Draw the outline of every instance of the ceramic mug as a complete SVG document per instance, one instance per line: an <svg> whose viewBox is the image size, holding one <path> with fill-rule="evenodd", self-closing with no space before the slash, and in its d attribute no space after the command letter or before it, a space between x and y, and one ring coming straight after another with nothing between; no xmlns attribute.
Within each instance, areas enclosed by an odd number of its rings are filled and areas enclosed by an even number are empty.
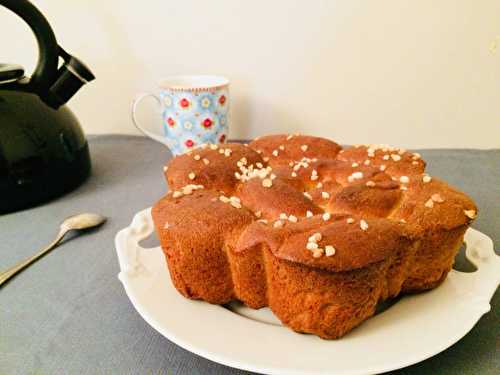
<svg viewBox="0 0 500 375"><path fill-rule="evenodd" d="M166 145L174 155L182 154L204 143L211 143L216 144L225 142L228 134L229 118L229 80L223 77L215 76L197 75L199 76L174 76L162 80L159 85L159 94L145 93L138 96L134 101L132 107L132 119L136 127L146 135L155 140ZM161 113L161 129L154 131L146 129L139 124L136 113L139 104L145 97L154 97L158 103Z"/></svg>

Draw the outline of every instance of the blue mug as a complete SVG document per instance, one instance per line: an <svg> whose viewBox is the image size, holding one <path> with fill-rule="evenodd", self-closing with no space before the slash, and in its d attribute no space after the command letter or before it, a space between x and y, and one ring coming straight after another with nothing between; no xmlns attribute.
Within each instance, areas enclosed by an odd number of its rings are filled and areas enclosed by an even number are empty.
<svg viewBox="0 0 500 375"><path fill-rule="evenodd" d="M163 79L159 85L159 94L147 93L141 94L134 100L132 108L132 120L136 127L147 136L167 146L174 155L182 154L205 143L219 144L226 142L229 124L229 80L223 77L200 75L198 76L176 76ZM138 104L146 97L151 97L155 98L159 106L161 114L161 129L148 129L141 126L137 119L136 113Z"/></svg>

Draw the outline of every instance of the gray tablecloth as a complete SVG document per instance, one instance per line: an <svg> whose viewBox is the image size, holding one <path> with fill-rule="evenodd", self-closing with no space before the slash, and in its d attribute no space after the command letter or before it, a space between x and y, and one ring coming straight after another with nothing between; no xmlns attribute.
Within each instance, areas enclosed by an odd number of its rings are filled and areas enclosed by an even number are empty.
<svg viewBox="0 0 500 375"><path fill-rule="evenodd" d="M0 290L0 374L241 374L245 372L220 365L190 353L172 343L151 328L132 307L117 276L119 269L114 246L114 236L118 230L128 225L136 212L150 205L166 192L161 166L171 157L163 146L141 137L108 135L89 138L94 168L91 179L74 192L40 207L0 217L0 269L6 268L31 254L52 239L61 218L83 211L99 212L109 217L108 223L99 230L66 241L63 245L18 276ZM480 208L480 216L473 226L493 238L497 247L500 239L500 150L422 150L430 173L437 175L471 195ZM446 351L421 363L397 372L403 374L500 374L500 292L492 300L492 310L484 316L467 336ZM375 350L367 355L377 355Z"/></svg>

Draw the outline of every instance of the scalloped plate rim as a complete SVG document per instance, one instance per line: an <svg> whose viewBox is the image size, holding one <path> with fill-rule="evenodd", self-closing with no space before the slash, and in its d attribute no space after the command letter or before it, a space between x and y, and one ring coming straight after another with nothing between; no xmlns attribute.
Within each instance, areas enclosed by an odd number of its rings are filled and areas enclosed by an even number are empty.
<svg viewBox="0 0 500 375"><path fill-rule="evenodd" d="M311 335L298 334L285 327L268 325L237 314L221 306L186 299L177 292L171 283L167 268L160 248L144 249L138 244L141 240L150 236L154 229L149 208L137 213L130 225L117 233L115 243L120 265L119 277L132 304L141 317L157 331L171 341L187 350L215 362L236 368L260 373L304 375L324 374L339 371L347 375L353 375L384 372L399 369L420 362L441 352L453 345L466 335L483 315L490 310L490 301L500 281L500 271L496 280L491 278L496 267L500 267L500 257L495 255L491 238L470 227L466 234L466 242L473 242L477 247L473 249L467 248L467 258L479 268L475 273L465 273L453 270L441 286L429 292L405 297L385 312L369 319L360 326L339 340L323 340ZM211 320L215 316L218 325L228 325L240 329L244 327L250 330L273 335L285 339L281 344L288 344L291 340L302 350L310 350L332 346L337 349L344 346L354 338L359 341L375 326L380 316L392 311L393 316L396 307L411 304L420 299L438 298L443 286L454 291L452 284L461 282L465 285L481 283L481 294L465 294L469 299L479 297L473 301L477 305L469 306L467 318L460 321L459 329L434 346L423 345L419 352L399 358L391 358L391 362L360 366L359 362L350 367L335 367L335 364L322 368L292 368L285 362L294 356L289 353L278 366L274 366L265 361L259 364L234 355L228 354L234 347L245 342L243 338L220 341L220 332L211 331L207 325L195 324L196 329L204 329L215 338L218 344L210 345L191 333L188 321L183 324L165 324L166 317L163 305L145 299L164 289L162 297L166 294L181 310L181 316L192 314L198 310ZM264 351L263 343L259 342L254 349ZM393 323L383 328L389 333L394 327ZM258 359L267 354L267 352L261 352ZM159 278L163 278L162 282L154 284ZM382 335L375 330L374 335ZM486 253L490 258L483 259ZM455 305L461 303L457 299ZM161 259L162 265L157 264Z"/></svg>

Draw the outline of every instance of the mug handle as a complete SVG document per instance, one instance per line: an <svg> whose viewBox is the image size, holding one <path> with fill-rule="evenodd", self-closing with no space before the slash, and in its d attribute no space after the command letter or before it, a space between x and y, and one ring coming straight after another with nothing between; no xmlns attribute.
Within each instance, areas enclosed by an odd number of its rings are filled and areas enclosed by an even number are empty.
<svg viewBox="0 0 500 375"><path fill-rule="evenodd" d="M156 141L161 143L167 146L165 136L157 133L152 132L142 127L139 123L137 119L136 114L137 108L141 101L147 97L151 97L155 98L160 109L162 105L160 98L156 95L151 93L142 93L137 96L132 105L132 111L131 113L134 126L145 135Z"/></svg>

